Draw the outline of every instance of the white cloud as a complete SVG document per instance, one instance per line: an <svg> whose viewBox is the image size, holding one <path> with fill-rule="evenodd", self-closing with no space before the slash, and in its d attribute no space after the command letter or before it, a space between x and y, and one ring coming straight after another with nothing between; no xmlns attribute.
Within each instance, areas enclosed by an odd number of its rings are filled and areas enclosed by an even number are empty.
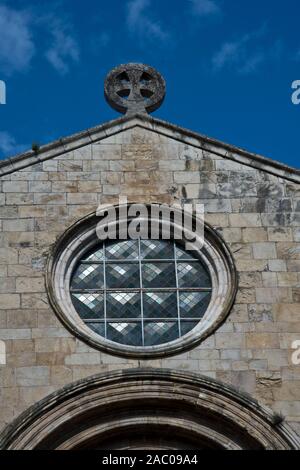
<svg viewBox="0 0 300 470"><path fill-rule="evenodd" d="M207 16L219 14L222 11L216 1L212 0L189 0L192 4L193 11L196 15L201 16Z"/></svg>
<svg viewBox="0 0 300 470"><path fill-rule="evenodd" d="M0 131L0 156L5 157L9 155L13 155L24 151L29 148L28 147L27 145L17 144L16 140L15 139L12 135L5 131Z"/></svg>
<svg viewBox="0 0 300 470"><path fill-rule="evenodd" d="M16 71L18 72L28 68L35 53L35 48L30 27L30 23L31 19L29 14L24 11L18 11L4 5L0 5L0 68L5 73L10 74Z"/></svg>
<svg viewBox="0 0 300 470"><path fill-rule="evenodd" d="M76 41L72 36L68 29L67 25L65 25L60 21L52 17L47 19L49 27L49 31L51 38L51 43L50 47L46 51L45 55L50 64L62 75L66 74L69 70L69 62L78 62L79 58L79 49L78 45Z"/></svg>
<svg viewBox="0 0 300 470"><path fill-rule="evenodd" d="M239 42L227 42L223 44L218 52L217 52L212 59L213 67L216 70L220 70L226 65L234 63L239 59L240 52L244 41L242 40Z"/></svg>
<svg viewBox="0 0 300 470"><path fill-rule="evenodd" d="M127 4L127 25L130 32L138 34L140 37L150 39L157 39L163 41L168 39L169 35L162 27L160 23L150 18L148 10L151 5L151 0L130 0Z"/></svg>
<svg viewBox="0 0 300 470"><path fill-rule="evenodd" d="M214 71L220 71L226 68L230 68L241 74L250 74L256 72L260 65L268 61L277 60L281 55L283 46L281 41L272 42L272 47L262 47L262 43L257 41L266 35L266 29L265 25L258 30L243 36L238 40L225 42L215 54L212 59L212 66Z"/></svg>
<svg viewBox="0 0 300 470"><path fill-rule="evenodd" d="M253 73L257 72L256 71L259 67L267 58L265 53L256 53L244 62L239 69L239 73L246 75Z"/></svg>
<svg viewBox="0 0 300 470"><path fill-rule="evenodd" d="M64 74L68 72L70 64L79 61L79 48L77 43L70 31L71 29L68 23L63 21L58 15L50 14L41 15L36 12L33 7L29 10L17 10L0 3L0 69L2 73L9 74L16 72L21 72L28 69L37 50L41 50L48 61L59 73Z"/></svg>

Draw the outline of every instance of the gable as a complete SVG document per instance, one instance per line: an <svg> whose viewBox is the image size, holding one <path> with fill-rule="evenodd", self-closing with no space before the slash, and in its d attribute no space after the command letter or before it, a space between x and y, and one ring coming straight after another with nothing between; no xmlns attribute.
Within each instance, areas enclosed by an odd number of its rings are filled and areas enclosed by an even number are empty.
<svg viewBox="0 0 300 470"><path fill-rule="evenodd" d="M0 165L0 176L4 176L15 171L34 165L38 162L43 162L53 158L63 156L75 150L85 153L88 146L102 145L101 155L105 154L105 145L117 144L117 142L124 142L132 129L138 128L145 130L144 135L148 135L148 140L161 145L177 145L180 153L177 157L183 160L201 160L203 155L210 155L212 159L223 161L225 163L217 163L218 169L232 171L248 171L245 167L256 169L294 182L300 182L300 171L283 164L218 141L146 115L136 115L132 117L123 117L88 130L41 147L37 153L30 151L4 161Z"/></svg>
<svg viewBox="0 0 300 470"><path fill-rule="evenodd" d="M2 191L7 211L13 211L13 205L20 205L19 216L25 218L32 217L33 212L38 219L45 206L55 225L59 226L67 213L66 223L71 223L78 218L96 210L100 203L117 203L119 196L126 196L129 202L157 202L171 204L178 202L196 202L204 204L206 214L213 214L212 225L225 227L230 213L230 226L252 226L298 224L300 209L300 190L296 172L291 179L280 176L287 171L269 165L268 172L249 157L231 153L226 156L220 153L225 149L215 150L199 138L196 146L196 138L174 130L143 117L134 119L123 119L118 125L115 120L107 130L102 129L72 138L67 142L54 144L51 149L43 148L40 154L12 161L13 166L22 166L14 171L8 164L2 167ZM41 220L35 222L41 231L47 231L46 223Z"/></svg>

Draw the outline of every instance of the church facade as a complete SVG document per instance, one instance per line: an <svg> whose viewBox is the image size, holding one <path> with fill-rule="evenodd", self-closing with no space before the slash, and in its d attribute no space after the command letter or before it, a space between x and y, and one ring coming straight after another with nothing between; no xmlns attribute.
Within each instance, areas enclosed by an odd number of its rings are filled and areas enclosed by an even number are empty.
<svg viewBox="0 0 300 470"><path fill-rule="evenodd" d="M0 447L6 449L300 449L300 171L149 116L163 101L165 83L157 72L146 66L128 64L114 70L107 79L105 91L108 101L126 116L7 160L0 164L0 360ZM169 207L202 204L204 208L204 243L199 255L185 250L183 243L172 239L142 238L102 242L96 237L99 207L113 207L120 214L120 198L127 198L127 208L134 204ZM120 219L115 225L120 230Z"/></svg>

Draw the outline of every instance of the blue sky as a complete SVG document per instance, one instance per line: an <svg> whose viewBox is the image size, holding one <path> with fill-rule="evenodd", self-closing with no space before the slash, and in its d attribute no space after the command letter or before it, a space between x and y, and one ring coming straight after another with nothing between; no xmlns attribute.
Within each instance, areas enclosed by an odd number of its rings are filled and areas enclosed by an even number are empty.
<svg viewBox="0 0 300 470"><path fill-rule="evenodd" d="M128 62L144 62L157 68L165 77L167 84L167 94L164 104L154 115L160 118L296 167L300 167L299 147L300 105L294 105L291 100L293 80L300 80L300 39L299 28L300 0L242 0L54 0L48 1L0 0L0 80L5 81L7 90L6 105L0 105L0 159L30 148L33 141L42 144L102 123L119 116L106 103L103 97L103 83L106 75L113 66Z"/></svg>

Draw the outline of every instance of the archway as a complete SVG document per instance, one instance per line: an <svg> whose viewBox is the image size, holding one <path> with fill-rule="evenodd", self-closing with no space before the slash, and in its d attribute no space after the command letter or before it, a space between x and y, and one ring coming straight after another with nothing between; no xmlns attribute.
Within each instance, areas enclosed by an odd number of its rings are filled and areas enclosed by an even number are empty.
<svg viewBox="0 0 300 470"><path fill-rule="evenodd" d="M77 449L223 449L300 449L299 440L288 425L284 424L279 417L247 396L239 393L231 388L209 378L192 374L169 370L143 369L128 369L94 376L69 385L45 398L26 411L4 430L0 438L0 449Z"/></svg>

